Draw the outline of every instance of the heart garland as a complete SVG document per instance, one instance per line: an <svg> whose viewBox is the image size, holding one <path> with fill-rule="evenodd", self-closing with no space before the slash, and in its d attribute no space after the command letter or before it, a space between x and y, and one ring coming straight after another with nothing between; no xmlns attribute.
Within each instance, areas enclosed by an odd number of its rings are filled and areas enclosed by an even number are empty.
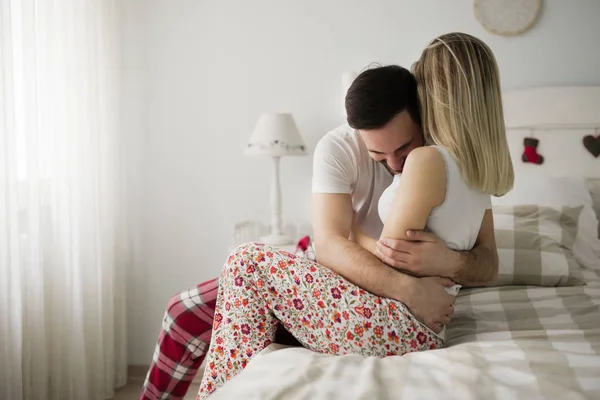
<svg viewBox="0 0 600 400"><path fill-rule="evenodd" d="M598 131L596 128L595 135L588 135L583 138L583 144L586 149L596 158L600 156L600 135L598 135Z"/></svg>

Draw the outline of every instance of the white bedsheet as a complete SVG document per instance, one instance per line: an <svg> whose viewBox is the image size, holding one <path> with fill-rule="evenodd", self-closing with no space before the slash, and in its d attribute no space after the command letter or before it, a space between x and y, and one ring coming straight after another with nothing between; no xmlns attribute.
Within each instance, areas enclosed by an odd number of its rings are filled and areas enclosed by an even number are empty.
<svg viewBox="0 0 600 400"><path fill-rule="evenodd" d="M363 357L357 355L333 356L315 353L305 349L272 345L254 358L239 375L215 392L211 399L309 399L313 400L358 399L600 399L600 272L585 271L588 286L558 288L510 287L464 290L457 297L455 316L447 331L447 347L443 349L386 358Z"/></svg>

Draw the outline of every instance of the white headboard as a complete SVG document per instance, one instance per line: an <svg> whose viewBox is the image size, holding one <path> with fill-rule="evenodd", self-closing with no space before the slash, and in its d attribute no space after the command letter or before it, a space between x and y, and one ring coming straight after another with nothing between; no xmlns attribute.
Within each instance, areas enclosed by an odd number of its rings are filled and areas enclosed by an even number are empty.
<svg viewBox="0 0 600 400"><path fill-rule="evenodd" d="M600 86L581 86L579 87L547 87L528 89L504 93L503 100L507 134L515 171L540 170L553 174L564 175L578 175L600 180L600 158L595 158L583 147L583 138L587 135L594 134L596 128L600 134ZM538 165L522 162L521 157L524 148L523 138L531 135L540 141L538 150L545 158L544 164Z"/></svg>

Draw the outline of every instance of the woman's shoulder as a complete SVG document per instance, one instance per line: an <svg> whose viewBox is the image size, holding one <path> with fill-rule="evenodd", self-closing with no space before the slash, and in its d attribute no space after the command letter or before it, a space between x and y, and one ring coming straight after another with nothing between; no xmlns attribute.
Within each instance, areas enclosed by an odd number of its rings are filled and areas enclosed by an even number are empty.
<svg viewBox="0 0 600 400"><path fill-rule="evenodd" d="M434 147L425 146L413 150L408 156L406 160L402 176L403 180L407 179L410 183L410 189L425 194L441 201L445 198L447 178L446 165L443 155Z"/></svg>
<svg viewBox="0 0 600 400"><path fill-rule="evenodd" d="M414 149L407 157L405 169L414 170L413 173L418 174L432 174L430 173L439 174L445 176L446 174L446 161L441 149L436 146L425 146Z"/></svg>

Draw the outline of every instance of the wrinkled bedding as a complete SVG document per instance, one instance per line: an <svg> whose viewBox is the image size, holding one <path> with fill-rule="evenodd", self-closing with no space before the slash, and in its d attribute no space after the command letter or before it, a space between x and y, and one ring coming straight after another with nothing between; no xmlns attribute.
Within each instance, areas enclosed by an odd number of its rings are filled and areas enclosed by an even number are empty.
<svg viewBox="0 0 600 400"><path fill-rule="evenodd" d="M600 399L600 271L584 270L585 286L557 287L510 286L462 290L457 297L455 315L446 332L446 348L394 357L379 358L354 355L336 356L315 353L302 348L289 348L274 344L255 357L239 375L215 392L211 399L328 399L528 399Z"/></svg>

